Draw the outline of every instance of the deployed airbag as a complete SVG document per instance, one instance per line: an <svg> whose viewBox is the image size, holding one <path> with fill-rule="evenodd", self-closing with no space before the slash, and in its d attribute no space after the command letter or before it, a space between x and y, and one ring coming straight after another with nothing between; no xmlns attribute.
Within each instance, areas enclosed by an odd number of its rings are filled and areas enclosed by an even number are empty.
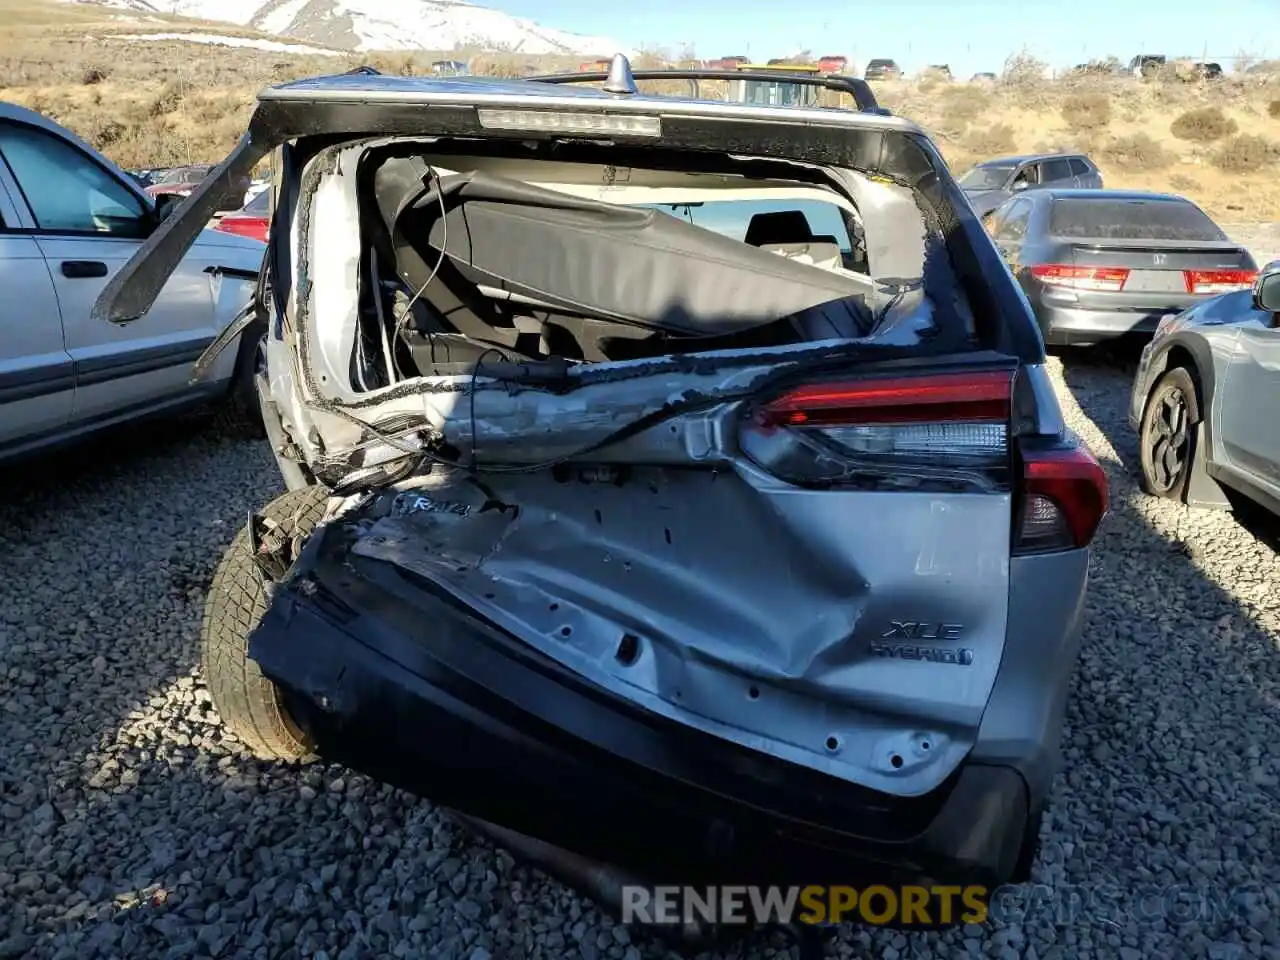
<svg viewBox="0 0 1280 960"><path fill-rule="evenodd" d="M822 337L854 337L868 334L873 316L866 299L874 292L871 281L834 273L749 246L661 212L613 205L565 194L482 172L439 176L419 157L385 157L372 177L377 206L403 280L414 290L424 284L442 249L472 284L483 284L590 316L621 321L684 336L725 336L788 319L801 331L816 331Z"/></svg>

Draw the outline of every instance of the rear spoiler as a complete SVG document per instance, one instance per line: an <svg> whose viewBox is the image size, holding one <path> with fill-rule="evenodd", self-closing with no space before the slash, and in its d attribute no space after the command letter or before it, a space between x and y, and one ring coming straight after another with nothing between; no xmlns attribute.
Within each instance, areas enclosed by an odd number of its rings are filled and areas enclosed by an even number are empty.
<svg viewBox="0 0 1280 960"><path fill-rule="evenodd" d="M1230 240L1216 241L1191 241L1137 238L1119 238L1099 240L1056 236L1052 236L1051 239L1065 246L1083 250L1185 253L1203 253L1230 252L1247 250L1246 246Z"/></svg>

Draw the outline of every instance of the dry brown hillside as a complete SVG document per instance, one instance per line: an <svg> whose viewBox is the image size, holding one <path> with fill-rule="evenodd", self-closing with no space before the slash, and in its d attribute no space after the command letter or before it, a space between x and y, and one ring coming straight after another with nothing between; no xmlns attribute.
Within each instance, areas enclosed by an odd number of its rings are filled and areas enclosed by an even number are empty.
<svg viewBox="0 0 1280 960"><path fill-rule="evenodd" d="M341 71L364 61L392 73L423 73L432 59L468 58L477 72L516 76L535 70L574 69L577 61L440 51L412 55L321 55L225 47L187 42L126 39L124 35L184 32L262 40L276 39L226 25L157 17L129 17L114 9L36 0L0 0L0 98L35 108L69 126L123 165L137 167L220 159L242 131L254 93L266 85L297 77ZM957 173L976 160L993 155L1059 149L1087 150L1101 166L1108 184L1186 193L1222 220L1280 220L1280 75L1262 73L1198 84L1094 76L1052 81L1041 79L1034 65L1015 64L1002 81L985 84L950 83L934 79L879 85L878 94L886 105L928 127Z"/></svg>
<svg viewBox="0 0 1280 960"><path fill-rule="evenodd" d="M1189 85L1175 80L1144 82L1128 77L1085 76L1048 81L1029 71L1018 71L993 85L928 82L879 85L879 98L894 111L913 118L932 132L951 167L959 171L986 156L1056 150L1084 150L1099 164L1108 186L1161 190L1185 194L1225 221L1280 220L1280 74L1264 72Z"/></svg>

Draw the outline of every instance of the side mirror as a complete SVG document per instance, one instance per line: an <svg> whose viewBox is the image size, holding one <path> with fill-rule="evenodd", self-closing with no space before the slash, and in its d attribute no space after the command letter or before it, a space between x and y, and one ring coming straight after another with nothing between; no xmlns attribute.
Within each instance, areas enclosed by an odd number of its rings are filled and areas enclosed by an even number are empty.
<svg viewBox="0 0 1280 960"><path fill-rule="evenodd" d="M158 221L162 221L171 215L174 211L181 203L184 198L174 194L162 194L156 199L155 208L156 217Z"/></svg>
<svg viewBox="0 0 1280 960"><path fill-rule="evenodd" d="M1020 192L1027 189L1030 185L1029 181L1025 180L1018 180L1013 183L1011 188L1013 192Z"/></svg>
<svg viewBox="0 0 1280 960"><path fill-rule="evenodd" d="M1280 314L1280 260L1269 264L1258 275L1254 282L1252 290L1253 302L1256 309L1273 314Z"/></svg>

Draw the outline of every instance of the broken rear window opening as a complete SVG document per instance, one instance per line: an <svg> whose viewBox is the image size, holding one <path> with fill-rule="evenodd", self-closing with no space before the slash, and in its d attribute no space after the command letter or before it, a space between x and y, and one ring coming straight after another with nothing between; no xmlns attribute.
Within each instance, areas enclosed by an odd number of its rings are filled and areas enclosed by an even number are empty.
<svg viewBox="0 0 1280 960"><path fill-rule="evenodd" d="M361 316L352 375L354 392L371 391L413 378L471 373L482 352L516 361L556 359L594 363L685 353L864 338L905 313L915 313L923 329L934 324L927 291L921 290L925 228L908 190L864 181L864 189L888 195L869 226L851 197L832 178L827 186L794 180L754 181L739 177L627 170L629 181L602 186L610 168L586 164L500 163L477 157L406 155L403 145L362 145L342 151L341 174L321 177L312 200L312 231L326 239L311 275L319 301L322 290L360 296ZM871 232L896 235L880 247L914 247L914 270L901 270L902 253L887 275L868 262L866 235ZM329 247L349 244L340 261L357 268L358 284L319 266L340 259ZM324 226L334 221L361 223L348 239Z"/></svg>
<svg viewBox="0 0 1280 960"><path fill-rule="evenodd" d="M461 433L472 450L486 431L512 437L513 423L476 422L478 409L512 395L513 385L557 393L658 372L652 364L679 364L681 355L698 354L702 380L689 379L681 391L657 384L614 412L618 427L672 407L674 401L711 404L750 395L718 371L755 366L766 372L855 350L912 356L981 349L968 302L927 204L909 188L841 169L751 159L752 178L737 172L746 158L723 157L724 172L678 170L475 154L476 144L399 140L352 142L322 149L303 168L299 212L296 298L300 369L315 415L332 414L365 431L362 444L373 445L393 420L400 436L411 434L413 417L444 435ZM539 421L536 403L525 400L521 415ZM358 414L376 405L377 425ZM395 444L400 458L413 447Z"/></svg>

